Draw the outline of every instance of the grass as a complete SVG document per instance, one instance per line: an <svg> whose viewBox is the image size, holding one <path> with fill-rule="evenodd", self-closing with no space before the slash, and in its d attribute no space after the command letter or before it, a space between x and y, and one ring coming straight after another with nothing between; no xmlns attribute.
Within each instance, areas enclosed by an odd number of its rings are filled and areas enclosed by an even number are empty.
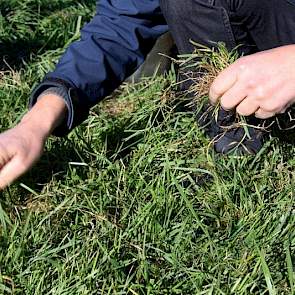
<svg viewBox="0 0 295 295"><path fill-rule="evenodd" d="M88 120L65 139L50 138L44 156L32 170L15 184L0 194L0 294L52 294L56 295L89 294L295 294L294 256L295 250L294 165L294 146L271 139L258 155L240 157L216 155L211 149L209 140L196 125L194 113L184 109L182 103L174 100L171 86L176 81L173 72L167 76L144 80L137 85L124 85L111 100L107 100L93 109ZM74 38L79 23L88 19L94 3L84 1L85 11L74 1L3 0L0 4L1 12L0 24L1 48L9 60L15 60L11 68L3 63L0 78L1 131L12 126L24 113L31 88L54 63L70 39ZM18 59L18 49L10 53L8 44L20 44L20 39L33 47L35 40L41 40L37 50ZM67 10L65 27L57 25L55 15ZM31 15L35 15L36 24L28 24L22 21L15 25L15 20L31 19Z"/></svg>

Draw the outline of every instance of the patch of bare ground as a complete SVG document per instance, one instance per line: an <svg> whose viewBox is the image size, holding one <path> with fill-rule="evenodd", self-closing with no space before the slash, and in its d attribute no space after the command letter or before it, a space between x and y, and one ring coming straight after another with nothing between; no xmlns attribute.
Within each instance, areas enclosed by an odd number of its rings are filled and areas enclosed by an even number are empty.
<svg viewBox="0 0 295 295"><path fill-rule="evenodd" d="M52 206L47 198L37 198L37 199L32 197L28 199L24 207L24 209L27 209L32 212L35 213L39 214L40 213L46 213L50 211L52 207Z"/></svg>
<svg viewBox="0 0 295 295"><path fill-rule="evenodd" d="M103 105L103 111L109 115L109 116L114 117L121 115L125 113L130 113L134 111L135 107L135 106L134 102L130 101L122 101L117 98L116 98L106 101Z"/></svg>

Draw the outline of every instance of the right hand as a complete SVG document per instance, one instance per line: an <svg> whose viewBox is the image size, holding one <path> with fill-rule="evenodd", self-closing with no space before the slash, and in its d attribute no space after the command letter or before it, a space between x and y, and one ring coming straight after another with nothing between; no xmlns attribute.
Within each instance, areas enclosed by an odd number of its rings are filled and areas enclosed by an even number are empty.
<svg viewBox="0 0 295 295"><path fill-rule="evenodd" d="M43 152L45 142L47 138L47 135L39 129L28 124L24 123L20 123L15 127L1 134L0 135L0 190L7 186L23 174L32 167L35 162L39 159Z"/></svg>

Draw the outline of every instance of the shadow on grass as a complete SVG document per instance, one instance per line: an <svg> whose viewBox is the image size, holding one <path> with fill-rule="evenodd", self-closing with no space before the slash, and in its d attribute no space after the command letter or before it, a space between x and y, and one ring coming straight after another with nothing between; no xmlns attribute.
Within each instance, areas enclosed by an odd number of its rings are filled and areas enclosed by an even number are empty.
<svg viewBox="0 0 295 295"><path fill-rule="evenodd" d="M55 180L59 180L63 181L71 168L70 162L86 162L88 165L93 159L93 151L97 149L97 144L90 135L89 141L82 137L83 132L78 131L76 139L80 144L76 144L73 140L61 140L51 143L51 148L46 151L35 166L18 181L23 183L37 193L41 193L44 187L51 181L53 176ZM127 166L132 152L136 149L138 145L144 141L145 131L136 133L136 131L145 130L152 121L151 127L156 127L164 122L166 109L156 108L150 113L145 114L141 120L136 120L137 113L130 114L127 118L120 120L113 118L109 118L111 127L100 133L97 139L100 143L101 148L105 149L105 156L108 161L114 162L121 159ZM187 101L177 99L168 103L164 108L167 108L174 113L187 111L191 113L191 109L187 105ZM79 166L75 171L76 175L81 179L87 180L88 167ZM199 178L199 176L191 175L198 185L203 185L213 180L206 178ZM183 180L182 185L184 188L191 186L190 180ZM130 136L132 133L126 132L132 126L133 136ZM23 191L23 188L18 189ZM135 118L135 125L133 122Z"/></svg>
<svg viewBox="0 0 295 295"><path fill-rule="evenodd" d="M52 3L48 1L41 2L37 1L26 4L21 8L17 5L9 0L0 1L0 14L3 19L3 27L6 28L0 35L4 36L0 42L0 71L9 70L7 64L15 70L21 69L25 63L29 61L31 56L35 54L41 54L48 50L52 50L63 47L68 38L64 31L71 31L69 26L71 22L64 20L67 29L60 28L60 32L58 38L54 37L57 31L52 27L61 25L54 20L50 19L51 16L72 8L76 10L77 16L84 13L80 10L83 6L88 7L94 7L95 0L88 0L80 1L78 6L76 1L55 1ZM14 18L16 14L18 16L17 21ZM66 17L62 13L60 17ZM87 16L85 20L90 20ZM74 22L77 20L71 20Z"/></svg>
<svg viewBox="0 0 295 295"><path fill-rule="evenodd" d="M53 175L54 175L55 180L63 180L70 168L70 162L81 162L81 156L82 156L87 165L91 161L90 154L93 153L93 144L96 145L91 139L88 143L81 135L80 131L77 135L80 143L83 142L84 148L69 140L62 140L52 143L50 150L45 151L42 157L34 167L19 180L19 182L23 183L39 194L47 183L51 180ZM112 163L120 159L127 164L131 153L144 139L144 133L141 133L126 140L129 135L125 130L129 128L132 118L128 118L115 123L111 129L108 129L100 134L98 141L102 143L105 141L106 145L100 145L106 148L105 155ZM162 112L156 110L147 117L131 126L135 130L140 130L146 128L148 119L153 121L153 126L156 126L165 120ZM83 169L80 165L80 169L76 169L76 174L82 179L87 179L87 169Z"/></svg>
<svg viewBox="0 0 295 295"><path fill-rule="evenodd" d="M0 42L0 71L10 70L10 68L17 70L21 69L27 61L29 61L31 56L35 54L41 49L45 42L41 40L23 40L19 39L19 40L12 42Z"/></svg>
<svg viewBox="0 0 295 295"><path fill-rule="evenodd" d="M51 180L54 175L55 180L62 180L65 176L71 162L82 162L78 154L83 154L83 151L78 149L74 143L70 143L64 144L63 142L59 142L54 144L50 150L45 151L43 155L36 165L18 181L23 183L29 187L36 192L40 193L46 184L48 184ZM83 179L86 179L87 175L85 169L77 169L77 175Z"/></svg>
<svg viewBox="0 0 295 295"><path fill-rule="evenodd" d="M120 124L116 124L111 130L107 130L101 134L101 138L102 138L104 142L107 142L107 150L106 154L113 160L121 159L122 160L126 159L135 148L144 140L145 132L136 132L139 131L144 130L148 127L148 122L153 122L152 127L156 127L162 123L165 119L164 112L159 109L155 109L152 113L145 117L144 116L142 120L138 120L135 125L131 122L136 118L136 114L133 115L133 119L131 118L125 120ZM139 133L136 135L134 134Z"/></svg>

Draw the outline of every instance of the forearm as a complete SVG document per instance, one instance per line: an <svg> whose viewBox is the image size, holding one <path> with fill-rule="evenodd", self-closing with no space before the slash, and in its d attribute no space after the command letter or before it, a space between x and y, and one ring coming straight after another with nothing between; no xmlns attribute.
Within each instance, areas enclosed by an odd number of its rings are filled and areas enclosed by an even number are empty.
<svg viewBox="0 0 295 295"><path fill-rule="evenodd" d="M42 136L46 138L53 132L53 130L61 124L65 118L67 110L66 104L64 100L60 97L54 94L46 94L40 98L34 106L23 118L19 124L26 126L35 132L37 132Z"/></svg>

